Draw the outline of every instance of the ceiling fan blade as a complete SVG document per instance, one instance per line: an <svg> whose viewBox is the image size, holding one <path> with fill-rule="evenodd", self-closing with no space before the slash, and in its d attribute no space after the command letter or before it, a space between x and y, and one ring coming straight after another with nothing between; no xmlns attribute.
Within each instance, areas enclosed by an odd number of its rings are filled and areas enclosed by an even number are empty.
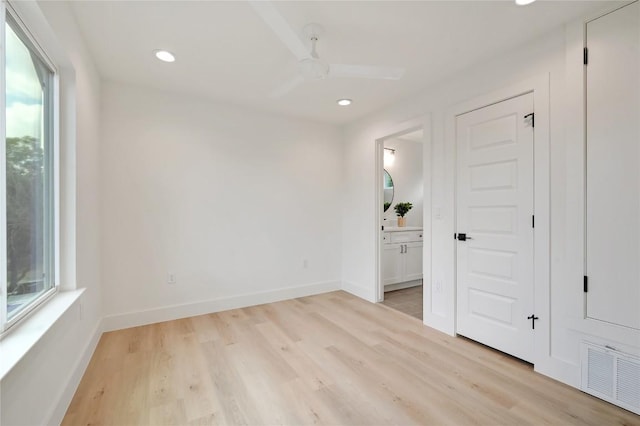
<svg viewBox="0 0 640 426"><path fill-rule="evenodd" d="M270 1L249 0L249 3L266 24L268 25L280 40L285 44L298 60L310 58L310 51L300 39L296 33L286 21Z"/></svg>
<svg viewBox="0 0 640 426"><path fill-rule="evenodd" d="M304 78L300 75L297 75L288 81L275 88L269 95L272 98L279 98L291 91L304 82Z"/></svg>
<svg viewBox="0 0 640 426"><path fill-rule="evenodd" d="M329 69L329 77L350 78L348 77L357 78L385 79L392 80L398 80L402 78L405 72L405 68L358 65L336 64L330 64Z"/></svg>

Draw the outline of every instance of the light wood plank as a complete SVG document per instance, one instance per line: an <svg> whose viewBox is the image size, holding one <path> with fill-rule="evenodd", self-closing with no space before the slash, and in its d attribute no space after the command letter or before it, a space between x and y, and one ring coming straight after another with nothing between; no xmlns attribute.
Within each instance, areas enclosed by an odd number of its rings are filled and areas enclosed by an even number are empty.
<svg viewBox="0 0 640 426"><path fill-rule="evenodd" d="M640 417L534 372L530 365L463 338L453 338L424 326L420 321L385 306L368 303L344 292L333 292L319 295L106 333L102 337L63 421L63 425L93 424L116 425L207 425L310 424L533 425L546 424L569 425L640 425Z"/></svg>

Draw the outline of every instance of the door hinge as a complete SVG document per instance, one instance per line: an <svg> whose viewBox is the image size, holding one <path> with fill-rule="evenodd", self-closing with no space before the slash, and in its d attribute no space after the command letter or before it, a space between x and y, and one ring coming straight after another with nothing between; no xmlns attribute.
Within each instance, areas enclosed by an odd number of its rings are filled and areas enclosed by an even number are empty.
<svg viewBox="0 0 640 426"><path fill-rule="evenodd" d="M535 217L536 216L532 215L532 228L535 228Z"/></svg>
<svg viewBox="0 0 640 426"><path fill-rule="evenodd" d="M539 317L535 316L535 314L530 315L532 316L527 317L527 319L532 320L532 329L535 329L535 321L539 319Z"/></svg>
<svg viewBox="0 0 640 426"><path fill-rule="evenodd" d="M384 225L382 225L381 228L382 231L384 231Z"/></svg>
<svg viewBox="0 0 640 426"><path fill-rule="evenodd" d="M535 113L530 113L524 116L524 118L525 120L530 117L531 117L531 125L534 129L535 125Z"/></svg>
<svg viewBox="0 0 640 426"><path fill-rule="evenodd" d="M587 293L588 291L588 276L585 275L583 278L583 289L584 293Z"/></svg>
<svg viewBox="0 0 640 426"><path fill-rule="evenodd" d="M583 63L584 65L588 65L588 48L586 47L584 47L583 52Z"/></svg>

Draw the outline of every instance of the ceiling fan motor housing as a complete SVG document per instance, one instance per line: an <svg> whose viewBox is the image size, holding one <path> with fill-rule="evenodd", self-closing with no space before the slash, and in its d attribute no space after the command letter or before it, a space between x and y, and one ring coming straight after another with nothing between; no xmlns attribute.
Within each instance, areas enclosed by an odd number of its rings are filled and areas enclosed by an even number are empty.
<svg viewBox="0 0 640 426"><path fill-rule="evenodd" d="M310 44L310 58L299 60L298 67L300 74L307 80L318 80L326 78L329 72L329 64L319 59L316 49L316 44L320 36L324 33L324 28L320 25L315 23L311 23L303 26L303 33Z"/></svg>
<svg viewBox="0 0 640 426"><path fill-rule="evenodd" d="M302 60L298 62L298 68L300 73L305 79L312 80L318 80L323 79L327 77L329 72L329 65L325 62L319 59L315 58L308 58Z"/></svg>

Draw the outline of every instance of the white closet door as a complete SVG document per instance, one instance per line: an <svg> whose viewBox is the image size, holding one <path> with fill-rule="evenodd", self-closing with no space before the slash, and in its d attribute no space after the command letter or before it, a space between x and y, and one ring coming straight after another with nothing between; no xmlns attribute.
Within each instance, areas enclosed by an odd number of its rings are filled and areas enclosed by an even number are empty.
<svg viewBox="0 0 640 426"><path fill-rule="evenodd" d="M534 229L532 228L534 171L533 167L534 133L531 120L524 117L534 110L532 92L461 115L456 118L457 160L458 175L457 184L457 232L466 234L466 240L457 241L457 333L532 363L534 355L532 322L528 317L535 314L534 305L533 270Z"/></svg>
<svg viewBox="0 0 640 426"><path fill-rule="evenodd" d="M588 285L586 311L588 317L640 330L640 5L636 2L588 23L587 30L588 64L586 68L586 95L587 99L586 184L586 270Z"/></svg>

